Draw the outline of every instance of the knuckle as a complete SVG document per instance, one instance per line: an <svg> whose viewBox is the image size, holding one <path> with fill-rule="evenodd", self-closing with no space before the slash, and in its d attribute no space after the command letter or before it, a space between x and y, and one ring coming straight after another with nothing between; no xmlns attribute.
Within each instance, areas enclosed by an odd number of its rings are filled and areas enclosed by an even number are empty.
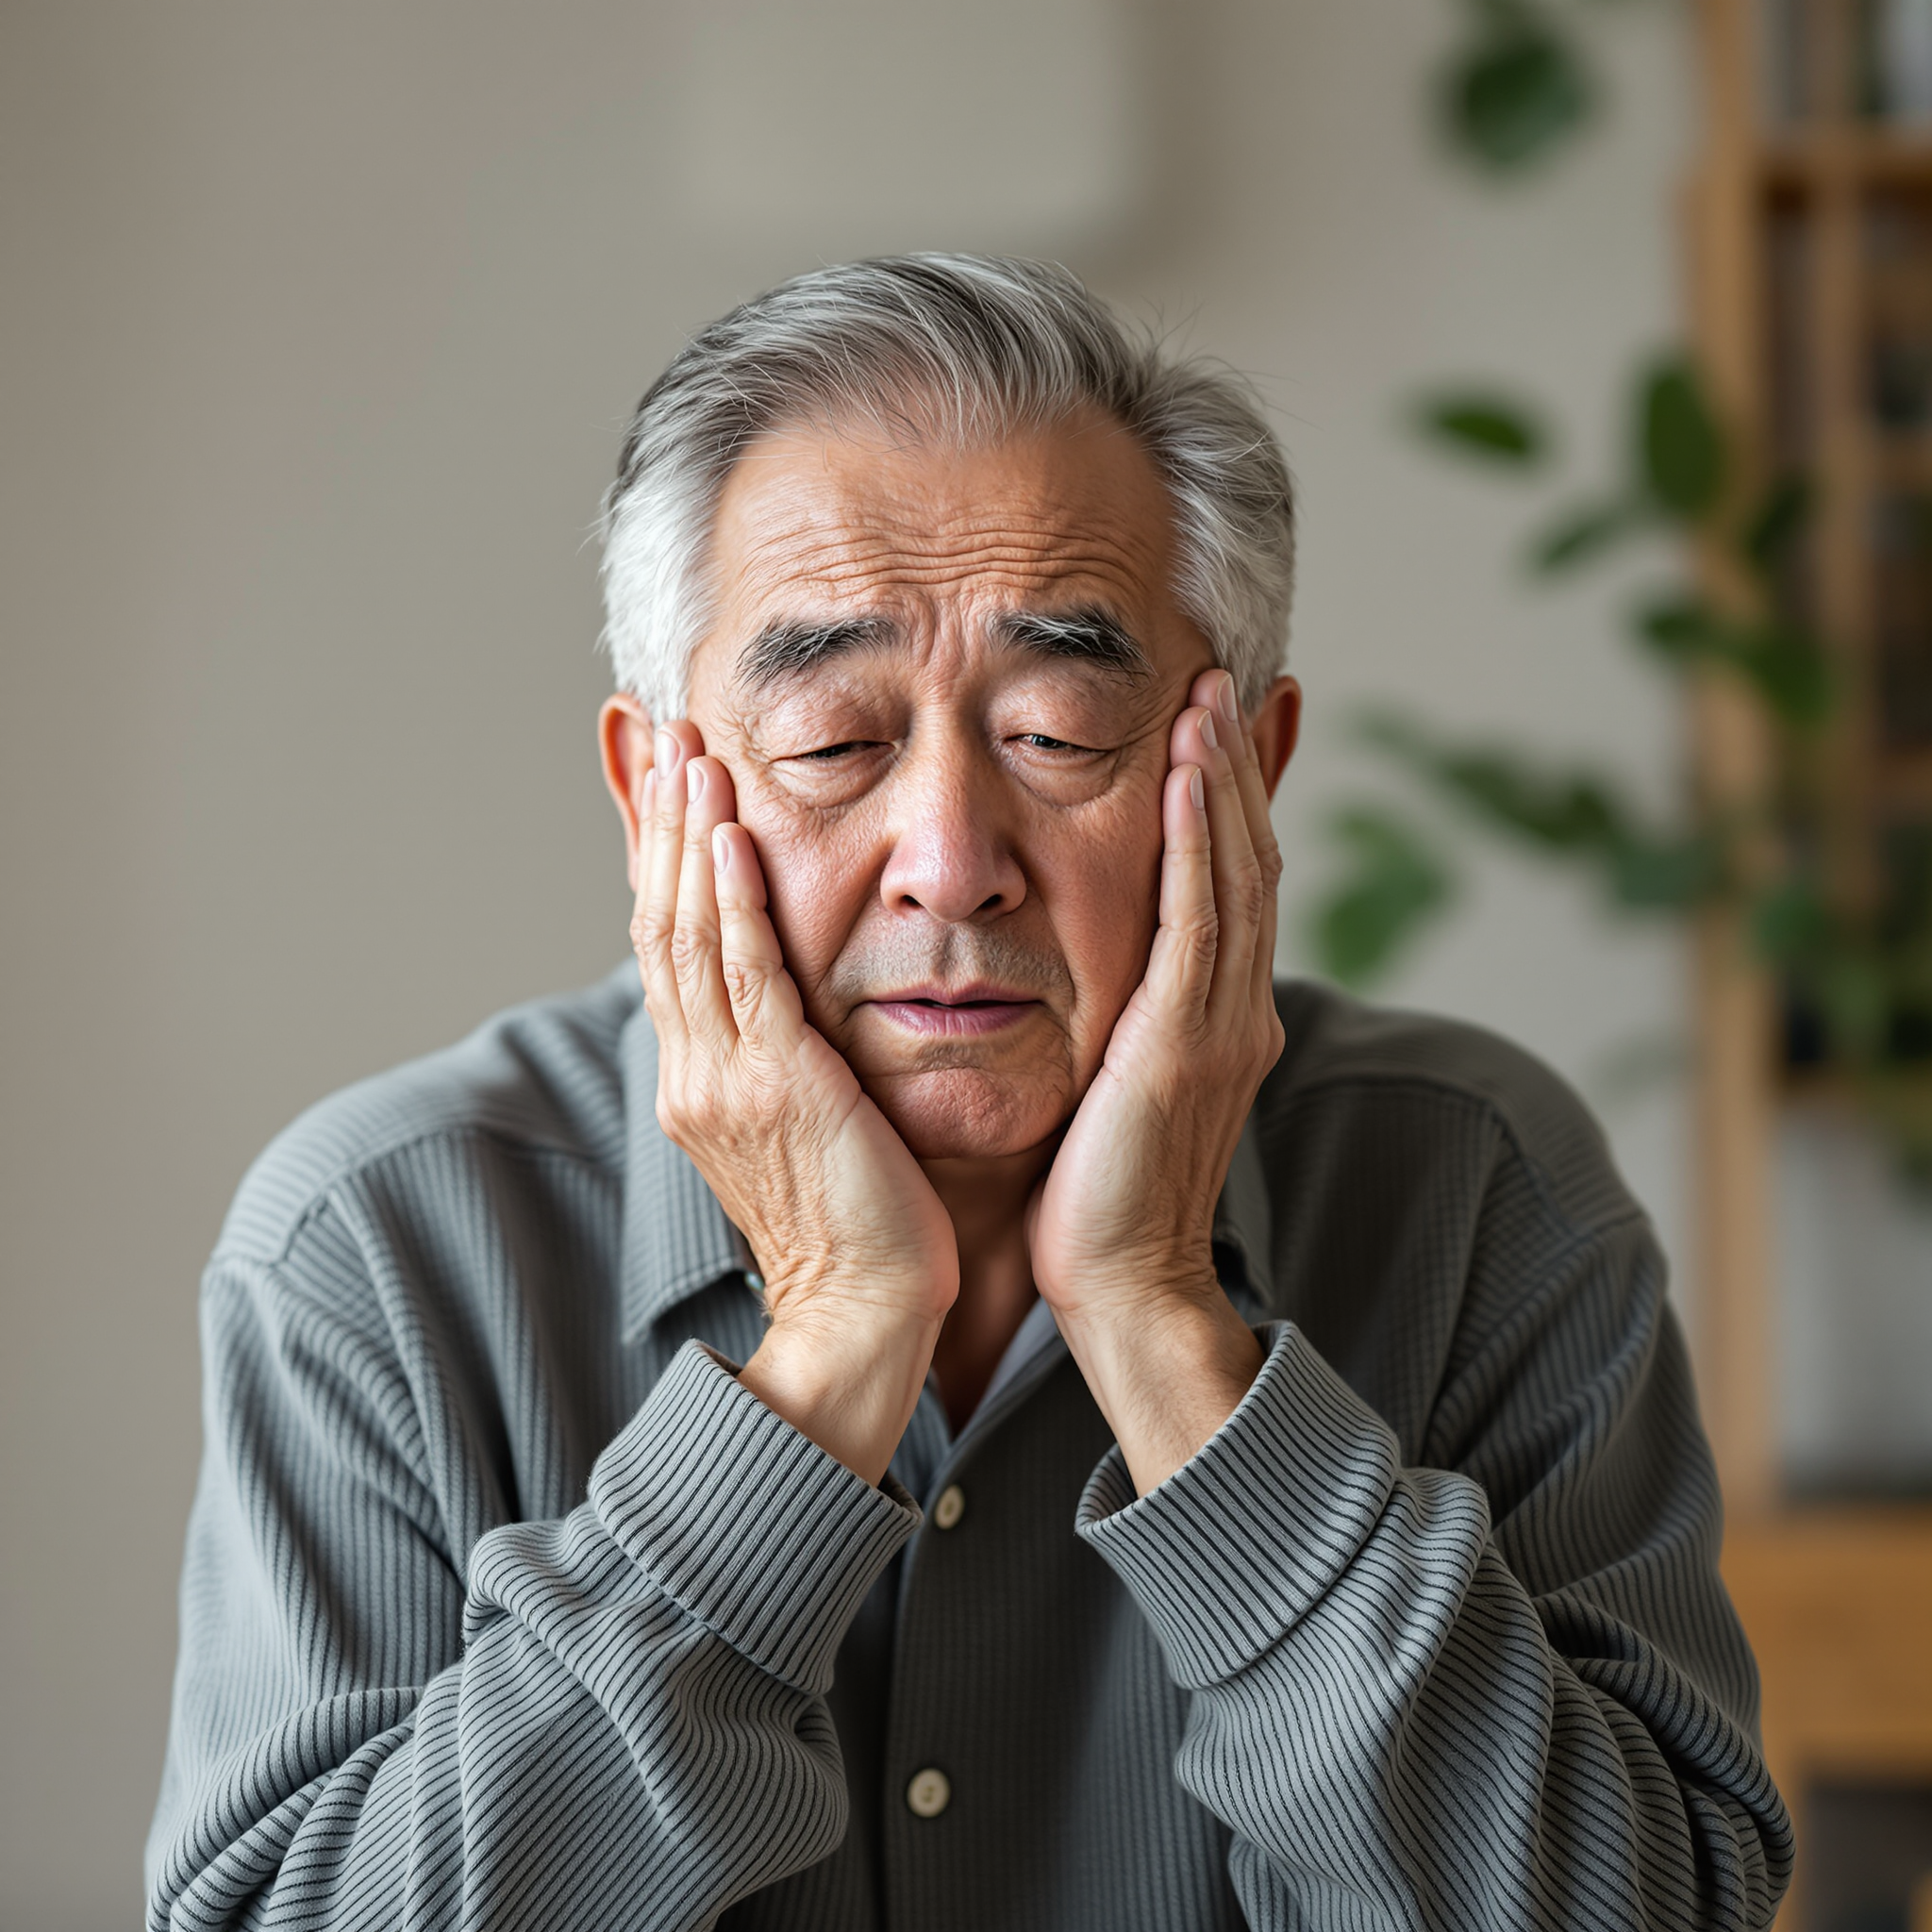
<svg viewBox="0 0 1932 1932"><path fill-rule="evenodd" d="M674 965L680 975L702 966L710 948L709 936L689 924L680 924L672 932L670 940L670 955Z"/></svg>
<svg viewBox="0 0 1932 1932"><path fill-rule="evenodd" d="M1218 950L1219 933L1219 921L1210 914L1205 918L1191 922L1182 928L1180 935L1187 961L1191 965L1211 967Z"/></svg>
<svg viewBox="0 0 1932 1932"><path fill-rule="evenodd" d="M634 944L643 951L661 958L673 928L671 920L661 908L651 907L637 912L631 923L631 934Z"/></svg>
<svg viewBox="0 0 1932 1932"><path fill-rule="evenodd" d="M763 961L730 958L724 961L724 975L728 995L734 1008L753 1013L761 1007L771 983L771 974Z"/></svg>
<svg viewBox="0 0 1932 1932"><path fill-rule="evenodd" d="M660 1127L682 1146L713 1138L716 1124L723 1112L714 1081L700 1075L689 1060L675 1074L660 1081L657 1100L657 1117Z"/></svg>
<svg viewBox="0 0 1932 1932"><path fill-rule="evenodd" d="M1264 909L1270 888L1266 873L1258 856L1250 855L1239 863L1232 881L1238 904L1242 913L1250 920L1257 920Z"/></svg>

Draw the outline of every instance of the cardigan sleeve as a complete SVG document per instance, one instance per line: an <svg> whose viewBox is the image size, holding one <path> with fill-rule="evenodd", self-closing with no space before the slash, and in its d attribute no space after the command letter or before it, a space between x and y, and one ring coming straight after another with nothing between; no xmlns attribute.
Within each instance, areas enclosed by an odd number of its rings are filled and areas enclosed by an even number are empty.
<svg viewBox="0 0 1932 1932"><path fill-rule="evenodd" d="M1116 1449L1101 1462L1081 1501L1077 1527L1140 1603L1192 1705L1176 1776L1232 1829L1231 1878L1254 1927L1760 1927L1769 1924L1791 1871L1791 1828L1757 1746L1756 1669L1719 1577L1720 1501L1677 1329L1661 1297L1662 1263L1646 1225L1635 1219L1576 1247L1499 1330L1478 1367L1487 1399L1448 1391L1474 1420L1455 1467L1404 1466L1395 1437L1290 1322L1264 1330L1266 1362L1242 1405L1192 1461L1139 1498ZM1507 1392L1527 1381L1561 1391L1527 1405Z"/></svg>
<svg viewBox="0 0 1932 1932"><path fill-rule="evenodd" d="M460 1556L449 1548L420 1460L410 1392L397 1364L274 1267L228 1263L212 1270L204 1295L207 1451L190 1527L175 1709L160 1807L148 1849L149 1927L700 1927L736 1899L826 1855L846 1828L846 1783L825 1696L842 1631L919 1519L903 1490L870 1487L770 1412L706 1349L687 1343L592 1468L587 1501L560 1520L502 1524Z"/></svg>

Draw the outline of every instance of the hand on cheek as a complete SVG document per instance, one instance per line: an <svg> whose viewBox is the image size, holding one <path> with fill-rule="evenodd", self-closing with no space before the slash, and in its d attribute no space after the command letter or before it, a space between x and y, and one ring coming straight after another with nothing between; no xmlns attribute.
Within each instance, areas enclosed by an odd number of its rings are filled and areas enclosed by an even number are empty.
<svg viewBox="0 0 1932 1932"><path fill-rule="evenodd" d="M1115 1433L1138 1487L1143 1493L1194 1454L1235 1407L1260 1365L1259 1345L1222 1292L1211 1259L1212 1213L1248 1110L1284 1040L1272 991L1279 858L1268 815L1265 782L1224 671L1197 677L1170 737L1170 769L1163 789L1159 920L1143 980L1114 1027L1101 1071L1087 1092L1035 1201L1028 1228L1035 1279Z"/></svg>
<svg viewBox="0 0 1932 1932"><path fill-rule="evenodd" d="M958 1262L952 1223L918 1164L829 1043L808 1024L767 911L763 874L750 837L736 822L731 778L687 721L659 730L656 766L644 784L633 936L658 1048L658 1123L690 1156L758 1259L771 1327L741 1379L775 1411L873 1483L882 1475L919 1395L943 1316L958 1291Z"/></svg>

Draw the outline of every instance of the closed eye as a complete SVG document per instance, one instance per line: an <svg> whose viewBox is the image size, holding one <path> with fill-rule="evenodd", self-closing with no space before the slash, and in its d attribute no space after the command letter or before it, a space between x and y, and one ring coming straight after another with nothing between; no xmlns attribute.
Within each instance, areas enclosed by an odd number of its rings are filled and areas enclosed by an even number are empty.
<svg viewBox="0 0 1932 1932"><path fill-rule="evenodd" d="M847 741L793 755L796 761L828 761L874 747L874 741Z"/></svg>
<svg viewBox="0 0 1932 1932"><path fill-rule="evenodd" d="M1038 732L1020 734L1015 741L1036 749L1091 755L1097 748L1078 744Z"/></svg>

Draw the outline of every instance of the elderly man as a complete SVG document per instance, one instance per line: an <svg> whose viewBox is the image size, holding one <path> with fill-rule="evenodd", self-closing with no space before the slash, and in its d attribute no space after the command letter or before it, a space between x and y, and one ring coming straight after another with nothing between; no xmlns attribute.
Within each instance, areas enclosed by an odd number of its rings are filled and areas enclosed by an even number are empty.
<svg viewBox="0 0 1932 1932"><path fill-rule="evenodd" d="M1279 673L1292 566L1290 482L1274 437L1239 384L1132 339L1063 272L989 258L906 258L805 275L693 339L641 402L607 507L608 630L621 689L602 714L602 757L630 849L638 963L591 991L512 1010L452 1051L351 1090L291 1128L246 1179L206 1277L207 1457L190 1534L174 1732L150 1855L150 1925L823 1928L1763 1925L1789 1874L1790 1829L1754 1743L1755 1672L1714 1569L1719 1503L1653 1238L1576 1103L1522 1055L1463 1027L1372 1012L1272 973L1277 861L1267 805L1294 744L1299 693Z"/></svg>

